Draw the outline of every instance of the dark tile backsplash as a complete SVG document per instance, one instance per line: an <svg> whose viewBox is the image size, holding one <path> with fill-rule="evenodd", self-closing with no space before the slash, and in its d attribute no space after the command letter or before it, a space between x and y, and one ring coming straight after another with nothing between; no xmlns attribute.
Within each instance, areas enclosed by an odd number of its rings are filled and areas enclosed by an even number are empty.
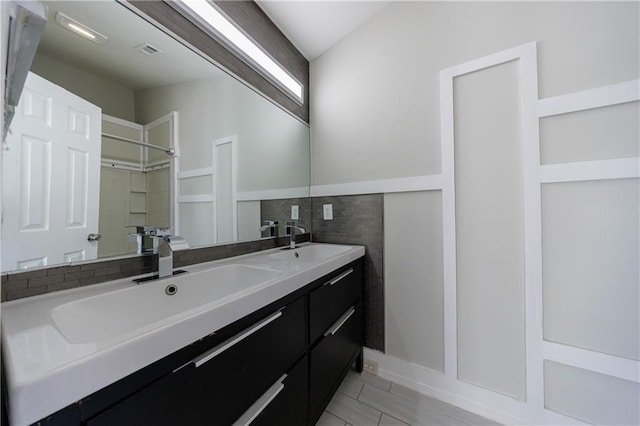
<svg viewBox="0 0 640 426"><path fill-rule="evenodd" d="M251 241L215 246L200 248L194 248L189 250L174 252L174 267L182 267L195 264L237 256L274 248L284 246L289 244L289 238L284 236L277 238L267 238L260 240ZM296 242L300 243L310 241L310 233L296 235Z"/></svg>
<svg viewBox="0 0 640 426"><path fill-rule="evenodd" d="M2 275L1 280L2 289L1 296L3 302L65 289L80 287L153 272L157 263L157 255L147 255L122 259L99 261L79 265L61 266L21 272L14 272ZM273 238L247 242L199 248L182 251L174 252L174 267L176 268L204 262L216 260L287 245L289 238L284 236L277 239ZM310 241L310 234L296 235L296 242Z"/></svg>
<svg viewBox="0 0 640 426"><path fill-rule="evenodd" d="M321 197L312 198L312 241L317 242L362 245L366 246L365 263L365 345L373 349L384 351L384 289L383 256L384 243L383 236L383 195L379 194L365 195ZM333 212L333 220L323 220L323 204L332 204Z"/></svg>
<svg viewBox="0 0 640 426"><path fill-rule="evenodd" d="M77 265L58 266L54 267L21 272L13 272L2 275L2 301L14 300L30 296L109 281L152 272L155 258L150 255L122 259L101 261Z"/></svg>

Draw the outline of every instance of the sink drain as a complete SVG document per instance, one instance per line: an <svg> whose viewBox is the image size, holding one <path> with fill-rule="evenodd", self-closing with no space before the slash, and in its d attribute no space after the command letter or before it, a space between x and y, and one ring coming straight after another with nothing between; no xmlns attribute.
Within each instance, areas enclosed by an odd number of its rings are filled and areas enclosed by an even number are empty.
<svg viewBox="0 0 640 426"><path fill-rule="evenodd" d="M165 289L165 293L170 296L174 295L177 293L178 289L176 285L172 284L169 284Z"/></svg>

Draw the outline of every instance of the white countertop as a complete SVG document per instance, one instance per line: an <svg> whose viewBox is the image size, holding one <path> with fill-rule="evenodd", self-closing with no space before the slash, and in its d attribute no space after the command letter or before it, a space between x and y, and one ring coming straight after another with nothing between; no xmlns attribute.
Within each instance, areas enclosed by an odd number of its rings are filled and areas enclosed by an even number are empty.
<svg viewBox="0 0 640 426"><path fill-rule="evenodd" d="M221 303L213 303L171 318L99 341L87 343L71 343L57 327L51 316L51 310L67 303L98 295L138 286L132 281L134 277L2 303L2 347L10 408L10 421L12 425L30 424L87 396L251 313L281 298L340 267L364 256L364 246L342 246L345 250L313 263L274 257L275 253L285 253L276 249L181 268L193 274L226 265L244 265L271 269L279 272L277 276ZM302 251L306 247L333 245L312 243L299 246ZM149 282L156 283L181 277L177 276ZM118 316L118 306L113 306L113 316Z"/></svg>

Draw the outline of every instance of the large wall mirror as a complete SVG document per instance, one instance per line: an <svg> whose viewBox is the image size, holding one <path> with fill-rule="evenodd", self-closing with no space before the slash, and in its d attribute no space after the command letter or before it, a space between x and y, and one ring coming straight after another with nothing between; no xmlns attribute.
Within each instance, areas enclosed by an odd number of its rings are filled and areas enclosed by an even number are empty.
<svg viewBox="0 0 640 426"><path fill-rule="evenodd" d="M136 14L129 6L113 1L48 1L48 22L3 148L2 187L2 272L117 256L137 254L136 226L169 227L194 247L256 239L267 236L259 230L264 218L264 200L309 197L309 127ZM94 30L93 40L74 32L74 26Z"/></svg>

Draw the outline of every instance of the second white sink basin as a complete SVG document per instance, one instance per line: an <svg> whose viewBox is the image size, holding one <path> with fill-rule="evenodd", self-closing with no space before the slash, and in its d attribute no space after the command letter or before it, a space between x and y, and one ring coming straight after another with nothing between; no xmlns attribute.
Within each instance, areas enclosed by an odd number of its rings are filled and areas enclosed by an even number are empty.
<svg viewBox="0 0 640 426"><path fill-rule="evenodd" d="M300 246L294 249L287 249L275 254L271 254L270 257L277 260L284 260L296 262L308 262L312 263L319 262L340 254L349 250L351 246L324 244L322 245L314 245Z"/></svg>
<svg viewBox="0 0 640 426"><path fill-rule="evenodd" d="M227 265L201 272L181 275L144 283L134 287L89 297L55 307L50 313L54 323L67 340L73 343L87 343L100 341L124 334L167 319L179 314L186 315L201 307L213 304L220 304L247 291L254 286L265 283L280 275L281 271L244 265Z"/></svg>

